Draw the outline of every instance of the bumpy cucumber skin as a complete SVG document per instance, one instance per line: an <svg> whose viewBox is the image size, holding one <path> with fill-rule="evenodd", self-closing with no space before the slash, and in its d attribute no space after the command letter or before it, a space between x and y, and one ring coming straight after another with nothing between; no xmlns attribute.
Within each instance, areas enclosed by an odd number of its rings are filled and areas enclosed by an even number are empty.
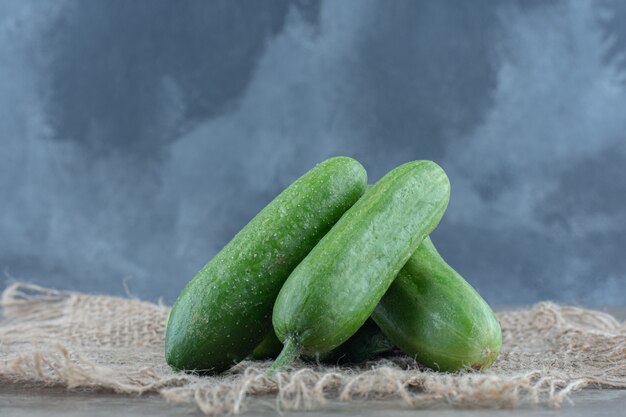
<svg viewBox="0 0 626 417"><path fill-rule="evenodd" d="M480 295L452 268L443 260L427 236L406 264L383 297L371 316L391 341L407 354L414 357L418 362L435 370L452 372L468 368L479 370L490 366L499 353L502 337L499 323L493 311Z"/></svg>
<svg viewBox="0 0 626 417"><path fill-rule="evenodd" d="M356 202L366 189L367 175L360 163L348 157L335 157L321 163L293 183L250 221L213 259L206 264L181 292L171 311L167 325L165 346L167 363L174 369L202 372L219 372L227 369L250 354L259 343L271 330L271 311L278 292L290 273L328 231L344 212Z"/></svg>
<svg viewBox="0 0 626 417"><path fill-rule="evenodd" d="M414 161L402 165L391 171L366 192L362 198L350 208L295 269L282 287L273 310L273 322L275 333L286 346L283 352L293 354L294 344L299 354L312 355L329 351L338 346L354 334L370 315L397 274L424 238L436 227L448 204L450 185L445 172L432 161ZM281 369L289 361L279 357L273 369Z"/></svg>

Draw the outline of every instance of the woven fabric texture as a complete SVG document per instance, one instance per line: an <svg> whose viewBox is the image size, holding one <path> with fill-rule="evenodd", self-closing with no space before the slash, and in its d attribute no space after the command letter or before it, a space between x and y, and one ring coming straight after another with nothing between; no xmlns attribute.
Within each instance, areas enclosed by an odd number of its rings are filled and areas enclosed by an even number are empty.
<svg viewBox="0 0 626 417"><path fill-rule="evenodd" d="M194 403L207 415L236 414L258 406L274 407L281 410L316 409L335 402L393 401L395 406L422 408L444 404L456 407L513 407L529 403L557 408L572 393L583 388L626 388L626 324L603 312L542 302L529 309L497 313L504 333L501 355L489 370L482 372L439 373L420 368L410 357L400 356L378 360L358 367L337 367L298 363L291 369L272 378L265 375L269 362L244 361L223 375L211 377L172 372L164 362L164 333L168 307L132 299L60 291L16 282L5 289L1 299L4 316L0 324L0 383L38 383L78 389L103 389L125 394L158 393L171 402Z"/></svg>

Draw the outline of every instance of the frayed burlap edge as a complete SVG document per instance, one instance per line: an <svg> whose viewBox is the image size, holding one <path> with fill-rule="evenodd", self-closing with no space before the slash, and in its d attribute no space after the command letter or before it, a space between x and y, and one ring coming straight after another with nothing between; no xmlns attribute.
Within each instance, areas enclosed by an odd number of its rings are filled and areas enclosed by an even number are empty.
<svg viewBox="0 0 626 417"><path fill-rule="evenodd" d="M460 408L510 408L528 404L558 407L575 391L587 387L626 388L626 326L609 315L598 311L540 303L530 309L498 313L504 336L502 353L491 369L485 372L439 373L423 369L406 356L384 359L353 368L298 364L293 369L270 378L266 374L268 362L243 362L219 377L205 377L172 372L163 361L164 326L168 311L167 307L137 300L53 290L29 284L14 283L4 291L0 303L4 309L4 319L0 324L0 381L12 383L26 382L67 387L71 389L103 389L125 394L158 393L169 401L177 403L195 403L206 415L239 414L252 407L274 407L279 410L317 409L340 402L362 405L367 401L390 401L389 406L417 408L448 406Z"/></svg>

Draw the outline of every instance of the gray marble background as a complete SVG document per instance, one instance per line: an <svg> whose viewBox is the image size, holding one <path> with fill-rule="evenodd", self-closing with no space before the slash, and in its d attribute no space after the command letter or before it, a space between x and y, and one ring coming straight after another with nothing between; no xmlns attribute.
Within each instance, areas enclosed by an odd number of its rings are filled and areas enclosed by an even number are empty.
<svg viewBox="0 0 626 417"><path fill-rule="evenodd" d="M185 283L258 211L284 187L316 163L334 154L359 158L374 181L396 165L414 159L434 159L447 170L453 187L450 208L432 238L446 259L492 303L526 303L546 299L579 304L625 304L626 291L626 2L620 1L246 1L0 0L0 265L5 283L17 279L55 287L116 294L131 293L145 299L172 302Z"/></svg>

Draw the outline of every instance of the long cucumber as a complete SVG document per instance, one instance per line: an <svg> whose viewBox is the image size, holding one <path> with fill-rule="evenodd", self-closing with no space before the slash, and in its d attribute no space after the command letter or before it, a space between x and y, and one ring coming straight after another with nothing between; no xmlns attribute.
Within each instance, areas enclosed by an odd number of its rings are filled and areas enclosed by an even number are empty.
<svg viewBox="0 0 626 417"><path fill-rule="evenodd" d="M280 290L273 312L274 331L285 346L273 366L272 372L287 367L298 355L313 355L329 351L338 346L354 334L370 315L400 270L422 241L437 225L448 204L450 188L446 173L432 161L415 161L401 165L388 173L370 189L352 206L294 270Z"/></svg>
<svg viewBox="0 0 626 417"><path fill-rule="evenodd" d="M219 372L227 369L250 354L272 328L271 313L274 302L284 282L292 271L339 219L364 193L367 183L367 176L363 166L353 159L345 157L335 157L321 163L293 183L259 213L210 261L198 273L181 292L172 309L167 324L165 348L167 363L175 369L202 372Z"/></svg>
<svg viewBox="0 0 626 417"><path fill-rule="evenodd" d="M483 369L491 365L499 353L502 338L499 323L493 311L480 295L452 268L443 260L428 236L421 244L402 269L373 312L372 317L386 336L403 351L424 365L436 370L453 372L465 368Z"/></svg>

